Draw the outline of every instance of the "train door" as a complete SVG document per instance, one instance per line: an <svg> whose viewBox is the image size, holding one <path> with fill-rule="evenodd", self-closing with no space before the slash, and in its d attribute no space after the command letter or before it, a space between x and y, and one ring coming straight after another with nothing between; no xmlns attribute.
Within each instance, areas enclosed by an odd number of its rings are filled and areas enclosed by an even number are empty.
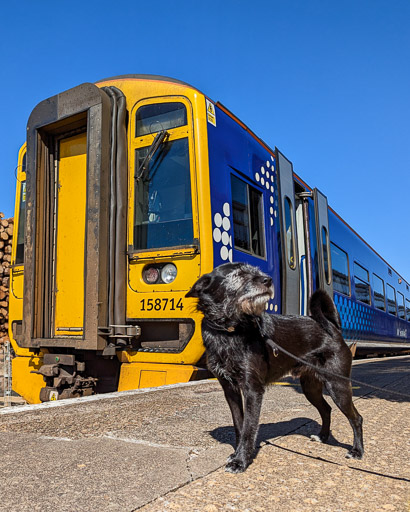
<svg viewBox="0 0 410 512"><path fill-rule="evenodd" d="M115 194L109 182L113 179L113 157L110 152L113 124L117 118L112 112L121 110L111 108L109 95L91 84L84 84L42 102L33 111L28 122L27 149L27 183L24 291L23 306L23 330L21 346L28 348L53 348L96 350L104 350L107 344L107 327L115 323L108 314L109 294L116 282L106 271L111 249L116 244L109 230L111 222L110 207L107 198ZM117 211L120 197L115 196ZM121 306L125 301L115 300Z"/></svg>
<svg viewBox="0 0 410 512"><path fill-rule="evenodd" d="M300 314L300 273L299 254L296 233L295 194L295 189L293 177L293 165L283 154L276 150L280 204L281 244L282 248L281 250L282 310L282 314Z"/></svg>
<svg viewBox="0 0 410 512"><path fill-rule="evenodd" d="M54 324L51 330L51 337L60 336L75 337L83 334L84 322L83 314L84 306L84 269L86 210L86 177L87 133L81 134L62 139L58 144L56 203L56 232L53 245L54 272L55 280L51 285L53 289L53 294L54 315L51 315L51 323ZM75 196L75 204L72 203Z"/></svg>
<svg viewBox="0 0 410 512"><path fill-rule="evenodd" d="M316 188L312 192L313 201L314 201L315 221L318 261L317 260L318 279L318 286L323 289L333 298L333 289L331 265L331 259L329 233L328 208L327 198Z"/></svg>
<svg viewBox="0 0 410 512"><path fill-rule="evenodd" d="M333 292L331 268L327 198L318 190L308 191L304 188L294 179L292 163L276 148L278 175L281 233L281 251L282 309L283 314L308 314L308 299L316 288L323 288L332 296Z"/></svg>

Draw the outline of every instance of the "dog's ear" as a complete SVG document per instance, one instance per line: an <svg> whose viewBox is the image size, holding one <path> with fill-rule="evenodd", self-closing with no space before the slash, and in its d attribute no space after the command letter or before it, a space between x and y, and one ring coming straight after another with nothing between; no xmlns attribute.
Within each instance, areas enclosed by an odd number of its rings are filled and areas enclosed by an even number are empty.
<svg viewBox="0 0 410 512"><path fill-rule="evenodd" d="M185 296L186 297L200 298L201 294L207 289L210 284L212 280L211 276L207 274L205 274L198 279L191 289Z"/></svg>

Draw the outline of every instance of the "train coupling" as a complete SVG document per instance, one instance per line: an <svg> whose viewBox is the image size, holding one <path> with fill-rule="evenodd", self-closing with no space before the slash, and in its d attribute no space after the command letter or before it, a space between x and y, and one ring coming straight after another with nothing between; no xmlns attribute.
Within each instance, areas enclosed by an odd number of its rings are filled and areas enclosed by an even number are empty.
<svg viewBox="0 0 410 512"><path fill-rule="evenodd" d="M88 396L93 394L97 383L98 378L90 377L85 375L85 363L80 361L75 361L75 355L63 354L44 354L43 364L38 371L34 371L30 372L42 375L46 385L40 391L40 398L41 402L57 400L68 398L75 398L83 396Z"/></svg>
<svg viewBox="0 0 410 512"><path fill-rule="evenodd" d="M132 347L141 335L141 328L137 325L131 325L127 324L125 325L111 325L108 327L99 327L99 334L108 339L106 348L102 352L103 357L113 357L116 355L116 351Z"/></svg>

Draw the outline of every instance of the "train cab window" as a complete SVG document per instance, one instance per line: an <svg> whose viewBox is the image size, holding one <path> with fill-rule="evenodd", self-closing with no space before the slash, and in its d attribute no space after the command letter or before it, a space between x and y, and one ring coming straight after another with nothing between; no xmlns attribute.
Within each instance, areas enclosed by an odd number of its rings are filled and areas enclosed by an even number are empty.
<svg viewBox="0 0 410 512"><path fill-rule="evenodd" d="M330 244L333 285L334 291L339 292L345 295L350 295L350 285L349 268L348 257L347 253L333 243L331 242Z"/></svg>
<svg viewBox="0 0 410 512"><path fill-rule="evenodd" d="M192 203L189 158L189 146L187 137L164 143L148 164L148 170L136 186L135 195L134 249L138 250L188 245L193 244ZM136 148L136 171L140 167L150 148Z"/></svg>
<svg viewBox="0 0 410 512"><path fill-rule="evenodd" d="M15 259L14 264L19 265L24 264L24 243L25 233L26 191L26 183L24 180L20 182L20 190L19 207L18 220L17 231L15 239L16 246ZM21 172L26 174L27 154L25 151L22 158L21 167Z"/></svg>
<svg viewBox="0 0 410 512"><path fill-rule="evenodd" d="M189 130L186 106L181 102L164 102L139 106L135 116L135 131L137 139L134 147L135 163L134 233L133 240L134 250L146 250L194 245L193 208L191 182ZM166 130L166 137L153 148L153 143L158 133Z"/></svg>
<svg viewBox="0 0 410 512"><path fill-rule="evenodd" d="M386 310L385 297L385 292L384 281L379 277L375 274L373 274L373 282L374 302L374 306L378 309L384 311Z"/></svg>
<svg viewBox="0 0 410 512"><path fill-rule="evenodd" d="M355 291L356 299L367 304L371 305L371 300L369 278L369 272L362 266L355 262L354 265L354 273Z"/></svg>
<svg viewBox="0 0 410 512"><path fill-rule="evenodd" d="M393 315L397 316L396 303L396 292L394 288L390 285L386 283L387 301L388 312Z"/></svg>
<svg viewBox="0 0 410 512"><path fill-rule="evenodd" d="M406 319L409 323L410 321L410 302L407 298L406 300Z"/></svg>
<svg viewBox="0 0 410 512"><path fill-rule="evenodd" d="M233 212L234 242L234 247L238 249L260 257L264 257L265 249L263 230L263 202L262 193L253 188L246 183L235 176L231 175L232 206Z"/></svg>
<svg viewBox="0 0 410 512"><path fill-rule="evenodd" d="M397 292L397 300L398 312L398 316L399 318L404 320L406 319L405 308L404 296L401 292Z"/></svg>
<svg viewBox="0 0 410 512"><path fill-rule="evenodd" d="M179 102L169 102L165 103L161 103L145 105L139 108L136 114L136 137L143 136L161 131L162 130L169 130L178 127L183 126L187 124L187 113L185 105Z"/></svg>
<svg viewBox="0 0 410 512"><path fill-rule="evenodd" d="M25 221L26 199L26 183L24 180L21 184L20 198L19 211L18 223L17 238L16 255L15 264L19 265L24 263L24 247L25 225Z"/></svg>

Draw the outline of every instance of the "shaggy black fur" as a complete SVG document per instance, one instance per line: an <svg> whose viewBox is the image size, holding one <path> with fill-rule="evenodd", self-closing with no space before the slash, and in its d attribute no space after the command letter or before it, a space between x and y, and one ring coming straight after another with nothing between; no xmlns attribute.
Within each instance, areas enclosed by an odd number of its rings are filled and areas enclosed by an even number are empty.
<svg viewBox="0 0 410 512"><path fill-rule="evenodd" d="M341 335L339 315L331 298L322 290L315 291L310 301L311 317L270 315L265 312L266 303L273 295L272 279L255 267L240 263L227 263L200 278L185 296L198 298L197 309L203 313L202 332L209 368L219 380L232 414L236 435L237 446L235 452L228 458L226 470L235 473L244 471L251 462L253 457L263 395L266 384L289 374L300 377L301 387L308 401L318 409L322 419L322 427L318 436L312 436L313 440L325 442L330 435L330 416L331 408L322 395L323 383L336 404L349 420L354 434L354 444L346 456L359 459L363 456L362 418L352 402L352 390L350 382L318 373L280 352L274 352L267 343L268 339L311 364L340 375L350 378L352 355Z"/></svg>

